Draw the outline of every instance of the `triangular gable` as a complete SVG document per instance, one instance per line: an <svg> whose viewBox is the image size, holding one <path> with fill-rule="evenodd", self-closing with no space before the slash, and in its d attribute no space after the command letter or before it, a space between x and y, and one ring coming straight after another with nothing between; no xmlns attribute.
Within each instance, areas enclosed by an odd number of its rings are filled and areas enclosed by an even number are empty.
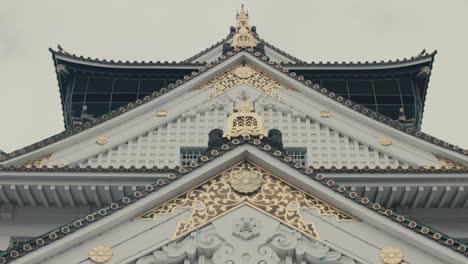
<svg viewBox="0 0 468 264"><path fill-rule="evenodd" d="M206 135L213 129L217 128L222 129L225 125L227 116L232 112L232 106L235 102L235 95L252 89L248 87L239 87L239 91L233 90L228 94L200 105L196 110L180 115L171 121L99 154L78 163L79 167L118 167L122 166L126 168L159 167L167 166L173 168L180 165L180 152L181 148L196 150L203 152L209 144ZM285 147L294 150L307 150L305 163L315 168L350 167L376 167L405 168L410 167L407 163L378 150L369 145L349 137L345 132L337 131L322 123L318 119L296 112L283 102L277 101L266 95L256 94L254 102L257 111L263 119L266 129L277 129L283 132L283 140ZM302 137L298 140L300 133L308 133L308 137ZM276 122L284 119L291 120L290 122ZM47 165L47 159L40 165ZM209 97L214 92L210 91ZM253 96L252 90L249 94Z"/></svg>
<svg viewBox="0 0 468 264"><path fill-rule="evenodd" d="M178 172L171 174L166 178L157 180L154 185L149 185L142 191L138 191L96 212L65 226L56 229L18 248L11 249L3 253L0 259L7 263L17 258L19 264L34 260L41 261L91 237L131 218L136 217L173 197L175 193L181 193L183 188L188 189L201 183L240 161L245 159L250 160L268 171L275 171L276 176L288 178L288 182L297 186L301 186L303 191L311 193L318 198L343 210L350 212L359 219L402 240L407 242L429 254L433 254L450 263L458 263L466 259L466 244L449 237L402 215L398 214L352 192L319 174L315 174L311 168L306 168L297 163L293 163L291 158L282 151L269 143L274 138L265 138L261 140L257 138L234 138L229 141L221 141L218 147L212 149L196 163L187 168L180 168ZM430 239L421 240L420 234ZM453 254L457 251L463 255Z"/></svg>
<svg viewBox="0 0 468 264"><path fill-rule="evenodd" d="M339 103L341 103L346 107L370 116L370 118L376 121L384 122L400 131L402 130L408 133L414 133L416 137L428 142L432 142L438 145L447 146L447 148L454 150L463 156L467 156L468 151L455 147L447 143L441 143L441 141L423 133L419 131L414 132L414 131L406 129L396 122L367 109L355 104L340 97L335 97L334 93L329 93L327 90L311 84L311 81L306 81L301 77L291 73L289 75L298 81L303 83L306 85L298 90L303 93L308 93L313 96L314 90L318 90L329 98L334 99ZM39 158L51 152L43 151L41 155L35 151L38 147L42 148L47 145L53 144L57 141L73 135L93 127L113 117L115 118L132 109L139 105L144 104L144 101L137 101L135 105L130 103L126 108L122 107L118 112L113 112L109 115L104 115L101 119L97 119L95 123L87 123L82 126L84 127L76 127L74 131L68 131L38 143L36 145L25 148L0 157L1 160L14 159L19 156L28 152L34 152L37 154L31 156L35 158ZM288 70L282 67L282 66L271 61L265 65L248 56L242 56L243 52L240 57L234 56L237 53L228 53L227 56L222 56L218 64L228 58L233 56L235 57L237 61L248 59L256 66L261 66L262 71L264 70L273 71L265 66L270 64L274 69L278 68L287 74ZM379 130L383 129L390 134L392 134L409 142L414 139L404 137L405 133L403 133L380 126L376 125L373 121L366 119L362 119L367 123L374 127L378 127ZM420 144L435 154L446 156L452 156L457 163L467 159L457 155L451 155L450 152L441 151L441 149L431 148L426 144ZM195 79L200 80L195 77L200 74L194 73L192 77L187 76L186 80L178 82L178 85L189 85L188 80L195 78L193 83L191 84L196 86L197 82ZM296 83L289 78L281 77L281 81L299 87ZM335 104L331 104L330 107L335 107L337 111L344 111L343 109L339 110ZM257 52L253 55L258 57L262 55ZM327 99L323 99L328 104L332 103ZM148 97L144 99L150 102L151 98ZM261 60L267 60L267 57L261 57ZM160 97L159 94L155 94L154 98ZM207 66L210 68L214 68L213 64ZM204 72L207 70L203 68L199 71ZM172 90L175 86L171 86L167 87ZM174 98L175 93L167 93L173 95L172 98ZM412 163L419 165L427 165L418 163ZM215 74L220 70L214 70ZM306 87L311 85L312 89ZM303 110L307 113L307 108ZM227 66L232 65L232 62ZM285 97L289 96L287 93Z"/></svg>
<svg viewBox="0 0 468 264"><path fill-rule="evenodd" d="M224 214L206 226L181 239L176 240L137 259L136 264L155 264L182 263L186 261L211 261L215 263L247 263L276 263L289 260L289 263L299 263L303 261L310 263L320 262L326 264L338 263L347 264L353 264L362 263L360 257L354 256L351 252L343 250L335 245L313 239L280 223L274 218L259 212L257 208L245 204ZM261 254L256 252L261 249Z"/></svg>
<svg viewBox="0 0 468 264"><path fill-rule="evenodd" d="M151 210L136 218L136 220L150 221L157 219L161 216L175 214L178 209L186 208L193 209L189 219L179 222L173 238L175 239L184 236L227 213L246 204L257 209L270 216L314 239L319 239L319 234L313 223L306 222L300 213L304 210L315 209L319 215L335 217L337 221L359 221L356 218L302 191L298 188L287 183L256 165L250 162L244 161L225 171L221 174L158 207Z"/></svg>

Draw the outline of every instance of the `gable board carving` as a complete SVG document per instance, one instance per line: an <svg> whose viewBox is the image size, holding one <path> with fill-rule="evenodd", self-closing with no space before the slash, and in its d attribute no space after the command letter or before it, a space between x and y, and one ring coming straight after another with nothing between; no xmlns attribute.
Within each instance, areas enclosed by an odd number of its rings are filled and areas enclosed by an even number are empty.
<svg viewBox="0 0 468 264"><path fill-rule="evenodd" d="M303 236L299 233L284 226L279 225L275 232L265 240L255 241L246 241L240 242L246 244L242 247L238 246L239 242L231 236L225 238L221 236L214 225L210 225L200 230L192 233L180 241L172 242L158 250L153 251L151 254L140 258L136 261L136 264L187 264L196 263L219 264L237 264L235 263L254 264L258 263L269 264L289 263L292 264L312 264L316 263L329 264L357 264L361 263L348 256L345 255L316 240L311 240ZM249 247L252 250L244 250Z"/></svg>
<svg viewBox="0 0 468 264"><path fill-rule="evenodd" d="M307 209L316 209L321 216L334 216L337 221L357 221L357 219L277 178L270 173L249 162L242 162L205 183L140 216L135 220L157 220L159 216L175 214L177 209L188 208L193 210L189 219L178 222L174 238L178 238L203 226L226 213L242 205L247 204L277 219L283 223L300 231L311 238L318 239L319 235L313 223L305 222L301 212Z"/></svg>
<svg viewBox="0 0 468 264"><path fill-rule="evenodd" d="M195 90L201 90L212 89L207 97L212 98L218 96L241 84L246 84L258 90L271 97L278 99L279 97L277 89L289 90L293 90L293 89L272 78L250 65L243 65L239 64L206 83L194 89Z"/></svg>

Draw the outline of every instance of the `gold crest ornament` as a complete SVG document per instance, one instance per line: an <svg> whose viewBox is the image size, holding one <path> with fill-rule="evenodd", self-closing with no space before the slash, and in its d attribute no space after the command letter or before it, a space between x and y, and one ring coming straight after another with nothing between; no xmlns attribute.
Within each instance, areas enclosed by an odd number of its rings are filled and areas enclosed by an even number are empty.
<svg viewBox="0 0 468 264"><path fill-rule="evenodd" d="M242 3L241 7L241 11L237 13L236 18L236 33L233 39L232 46L236 48L248 48L256 46L256 44L253 36L251 30L249 23L249 16L248 12L244 9L244 5Z"/></svg>
<svg viewBox="0 0 468 264"><path fill-rule="evenodd" d="M92 262L97 263L105 263L109 261L111 259L113 254L111 248L106 246L96 246L89 251L89 256Z"/></svg>
<svg viewBox="0 0 468 264"><path fill-rule="evenodd" d="M324 118L328 118L331 117L331 113L328 111L321 111L320 113L320 117Z"/></svg>
<svg viewBox="0 0 468 264"><path fill-rule="evenodd" d="M240 77L238 78L245 79L250 78L253 74L253 69L250 67L248 67L244 65L240 67L237 67L234 71L235 76Z"/></svg>
<svg viewBox="0 0 468 264"><path fill-rule="evenodd" d="M259 114L255 112L255 110L251 108L245 96L244 96L242 101L239 105L237 109L228 117L226 127L223 136L229 139L233 137L244 136L257 136L261 138L268 136L268 135L263 125L263 121Z"/></svg>
<svg viewBox="0 0 468 264"><path fill-rule="evenodd" d="M164 117L168 115L168 111L163 109L161 110L160 110L157 112L157 116L160 117Z"/></svg>
<svg viewBox="0 0 468 264"><path fill-rule="evenodd" d="M381 261L385 264L400 264L403 260L403 255L400 249L396 248L388 247L383 249L382 249L380 253L380 257Z"/></svg>
<svg viewBox="0 0 468 264"><path fill-rule="evenodd" d="M238 191L238 192L246 194L247 193L251 193L259 189L263 182L259 174L255 171L247 170L241 170L237 172L233 174L230 180L230 184L234 190Z"/></svg>
<svg viewBox="0 0 468 264"><path fill-rule="evenodd" d="M388 146L392 144L392 142L390 138L386 137L381 137L379 141L380 144L384 146Z"/></svg>
<svg viewBox="0 0 468 264"><path fill-rule="evenodd" d="M104 145L108 143L108 141L107 137L103 136L101 136L96 139L96 143L99 145Z"/></svg>

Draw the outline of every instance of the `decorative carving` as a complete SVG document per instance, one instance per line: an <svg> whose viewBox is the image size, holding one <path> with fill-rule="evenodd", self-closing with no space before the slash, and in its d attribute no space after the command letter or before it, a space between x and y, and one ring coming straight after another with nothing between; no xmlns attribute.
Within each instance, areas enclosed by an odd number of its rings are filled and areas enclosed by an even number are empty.
<svg viewBox="0 0 468 264"><path fill-rule="evenodd" d="M232 188L237 191L241 193L246 194L251 193L259 189L262 184L263 183L261 177L258 173L257 171L253 171L245 169L232 174L232 175L229 182Z"/></svg>
<svg viewBox="0 0 468 264"><path fill-rule="evenodd" d="M400 249L389 247L382 249L380 253L380 257L381 261L385 264L398 264L402 262L403 260L403 255Z"/></svg>
<svg viewBox="0 0 468 264"><path fill-rule="evenodd" d="M249 240L258 236L259 234L259 228L260 222L255 220L252 218L240 218L238 222L234 226L233 231L233 235L244 240Z"/></svg>
<svg viewBox="0 0 468 264"><path fill-rule="evenodd" d="M142 257L137 260L135 264L171 264L194 263L231 264L237 263L252 264L263 263L261 264L297 263L349 264L359 264L352 258L332 249L328 246L318 241L307 239L298 232L280 225L277 231L271 236L267 236L265 240L245 240L240 244L232 239L232 237L220 237L213 226L211 225L203 229L192 233L180 242L173 242L154 252L147 256Z"/></svg>
<svg viewBox="0 0 468 264"><path fill-rule="evenodd" d="M247 101L246 97L244 97L238 108L229 116L227 120L226 127L223 137L230 139L231 137L246 136L258 136L261 138L268 135L263 125L263 121L261 117L252 109Z"/></svg>
<svg viewBox="0 0 468 264"><path fill-rule="evenodd" d="M251 67L241 66L242 67L237 67L234 71L235 76L240 77L238 78L245 79L249 78L253 75L253 71Z"/></svg>
<svg viewBox="0 0 468 264"><path fill-rule="evenodd" d="M136 264L172 264L185 263L184 260L190 260L190 263L195 260L198 254L208 257L213 257L213 259L219 259L223 258L223 253L227 256L235 250L232 247L224 242L224 240L218 235L216 233L214 228L211 226L204 230L192 233L180 242L172 242L161 249L154 252L150 256L145 256L137 260ZM222 262L213 262L217 264Z"/></svg>
<svg viewBox="0 0 468 264"><path fill-rule="evenodd" d="M443 162L444 166L449 169L465 169L466 167L465 165L461 164L449 159L436 155L434 155L439 161Z"/></svg>
<svg viewBox="0 0 468 264"><path fill-rule="evenodd" d="M386 137L381 137L379 141L380 144L384 146L388 146L392 144L392 142L390 138Z"/></svg>
<svg viewBox="0 0 468 264"><path fill-rule="evenodd" d="M302 211L308 209L315 209L320 215L329 216L335 216L338 221L356 221L357 219L279 179L266 171L249 162L243 162L224 172L205 183L197 187L138 217L137 220L156 220L159 216L175 214L177 209L186 208L193 210L189 219L180 221L177 226L174 237L177 238L205 225L229 211L239 207L245 203L271 216L285 224L294 228L312 238L318 239L319 235L315 229L314 224L303 219ZM259 175L263 183L259 189L253 193L247 194L234 191L230 184L231 177L245 170L247 170L254 174Z"/></svg>
<svg viewBox="0 0 468 264"><path fill-rule="evenodd" d="M296 231L285 228L280 226L280 227L272 237L268 241L267 245L278 255L280 259L290 259L290 263L306 263L343 264L358 264L355 260L350 257L346 256L339 252L333 250L329 247L316 240L309 240Z"/></svg>
<svg viewBox="0 0 468 264"><path fill-rule="evenodd" d="M89 252L89 256L92 262L97 263L105 263L111 259L113 254L111 248L106 246L100 246L102 245L92 248Z"/></svg>
<svg viewBox="0 0 468 264"><path fill-rule="evenodd" d="M108 143L108 141L107 137L103 136L101 136L96 139L96 143L99 145L104 145Z"/></svg>
<svg viewBox="0 0 468 264"><path fill-rule="evenodd" d="M243 48L252 47L256 46L255 41L250 28L249 23L249 16L248 11L244 10L244 6L242 3L240 13L237 13L236 18L237 19L236 24L236 33L233 39L233 41L232 46L238 48Z"/></svg>
<svg viewBox="0 0 468 264"><path fill-rule="evenodd" d="M276 129L270 129L268 132L268 137L263 140L271 146L274 147L281 149L283 149L282 134L280 130Z"/></svg>
<svg viewBox="0 0 468 264"><path fill-rule="evenodd" d="M29 161L24 164L23 165L27 168L32 168L34 166L38 168L44 166L47 161L52 155L53 154L48 154L39 158Z"/></svg>
<svg viewBox="0 0 468 264"><path fill-rule="evenodd" d="M328 111L321 111L320 113L320 117L324 118L328 118L331 117L331 113Z"/></svg>
<svg viewBox="0 0 468 264"><path fill-rule="evenodd" d="M194 89L195 90L199 90L214 89L209 94L209 98L216 97L241 84L246 84L274 98L279 99L279 94L275 91L276 89L291 90L292 89L278 81L277 81L250 65L242 65L240 64L223 73L206 83Z"/></svg>
<svg viewBox="0 0 468 264"><path fill-rule="evenodd" d="M164 117L168 115L168 111L163 109L161 110L160 110L157 112L157 116L160 117Z"/></svg>
<svg viewBox="0 0 468 264"><path fill-rule="evenodd" d="M220 129L214 129L209 132L209 136L208 147L210 148L214 148L222 146L224 144L230 143L229 142L229 140L223 137L223 131Z"/></svg>

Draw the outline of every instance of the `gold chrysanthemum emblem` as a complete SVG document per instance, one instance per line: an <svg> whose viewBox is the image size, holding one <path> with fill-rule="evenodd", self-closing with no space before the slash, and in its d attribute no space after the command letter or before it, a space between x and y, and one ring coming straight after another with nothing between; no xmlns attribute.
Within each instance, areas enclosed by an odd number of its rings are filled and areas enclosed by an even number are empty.
<svg viewBox="0 0 468 264"><path fill-rule="evenodd" d="M401 263L403 259L403 255L400 249L389 247L381 250L380 257L383 263L388 264L397 264Z"/></svg>
<svg viewBox="0 0 468 264"><path fill-rule="evenodd" d="M239 66L234 70L234 74L238 77L242 79L246 79L251 77L253 74L253 69L248 66Z"/></svg>
<svg viewBox="0 0 468 264"><path fill-rule="evenodd" d="M104 246L97 246L93 248L92 248L89 253L89 256L92 262L97 263L104 263L110 260L112 256L112 251L110 247Z"/></svg>
<svg viewBox="0 0 468 264"><path fill-rule="evenodd" d="M232 176L230 180L230 184L234 190L235 190L241 193L251 193L259 189L263 182L259 174L253 172L248 170L242 170L236 172L232 174Z"/></svg>

